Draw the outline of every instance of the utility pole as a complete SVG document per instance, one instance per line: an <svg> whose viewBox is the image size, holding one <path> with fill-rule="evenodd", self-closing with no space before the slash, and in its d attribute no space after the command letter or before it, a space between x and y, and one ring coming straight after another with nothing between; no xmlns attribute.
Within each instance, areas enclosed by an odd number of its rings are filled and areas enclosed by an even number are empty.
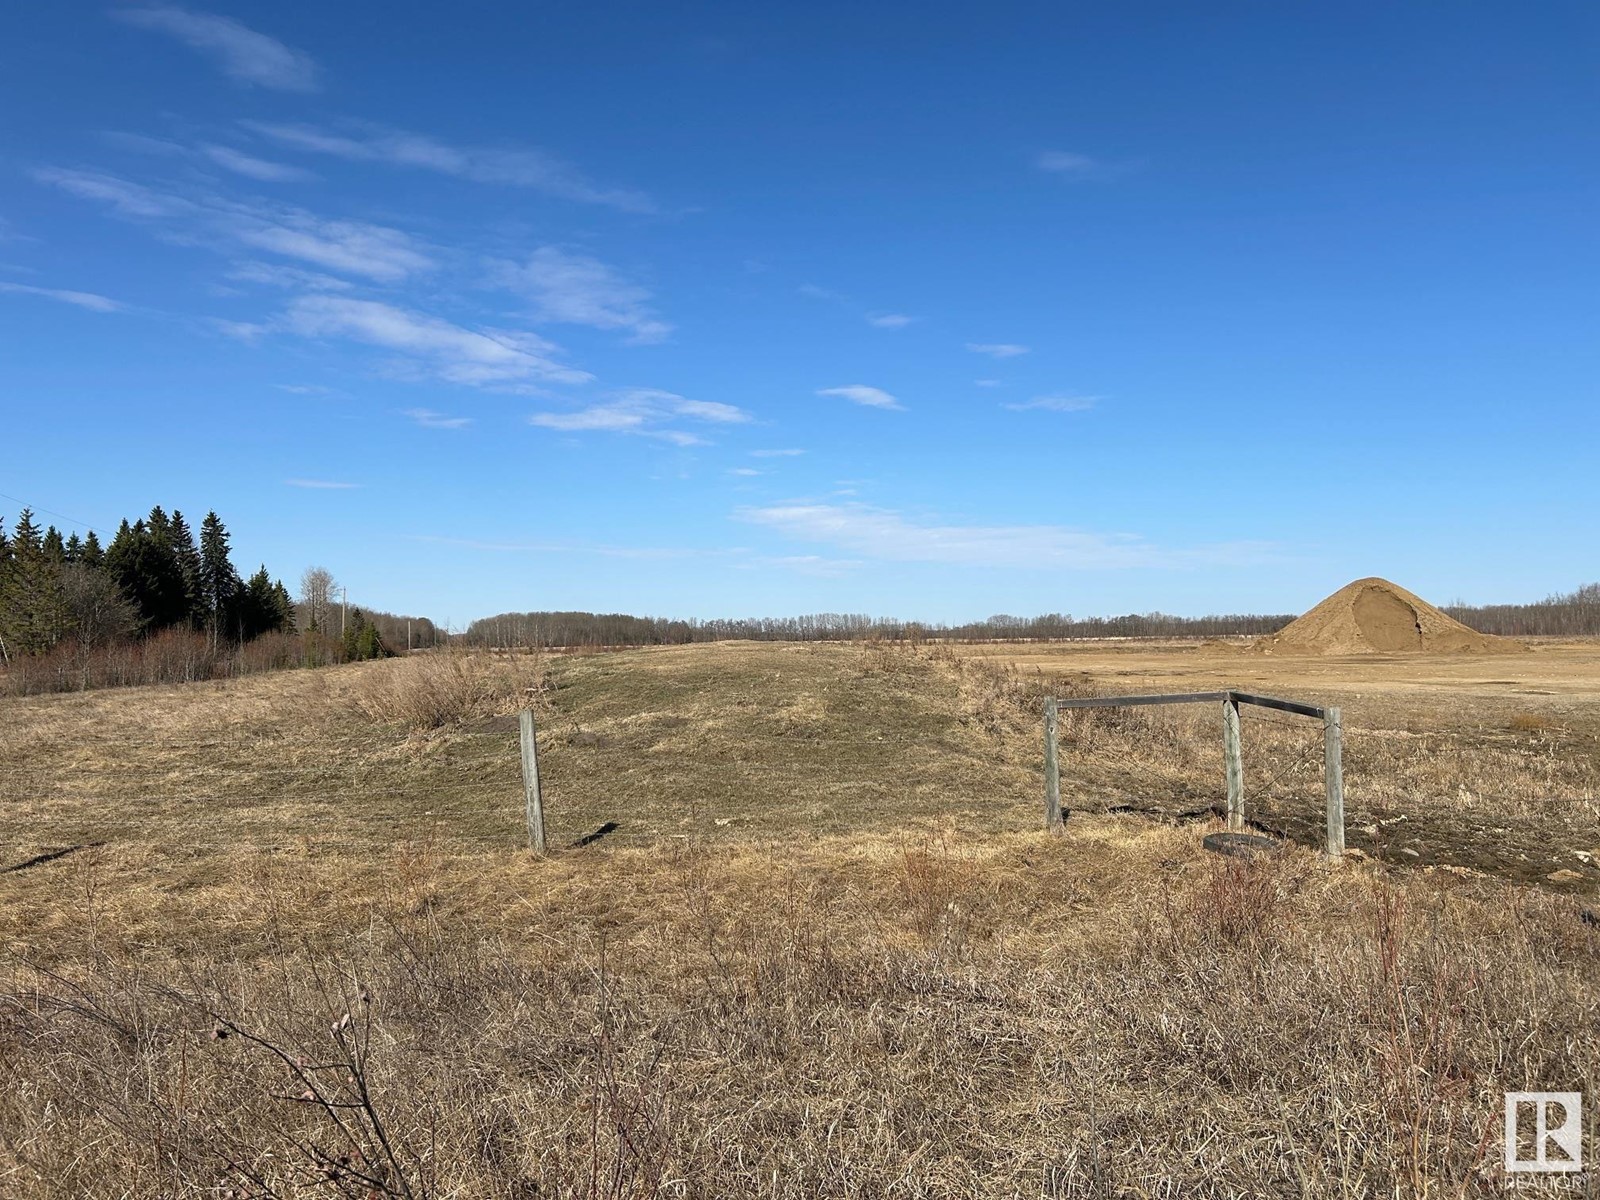
<svg viewBox="0 0 1600 1200"><path fill-rule="evenodd" d="M345 636L348 610L348 600L347 589L342 586L339 589L341 596L341 638Z"/></svg>

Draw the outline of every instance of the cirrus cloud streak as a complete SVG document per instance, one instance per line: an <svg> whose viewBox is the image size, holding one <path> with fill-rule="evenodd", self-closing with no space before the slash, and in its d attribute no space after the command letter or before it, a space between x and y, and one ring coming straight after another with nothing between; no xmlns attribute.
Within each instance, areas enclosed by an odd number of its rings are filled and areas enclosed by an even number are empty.
<svg viewBox="0 0 1600 1200"><path fill-rule="evenodd" d="M1162 548L1134 534L1097 532L1057 525L961 525L912 520L895 511L857 503L839 504L798 503L737 510L736 519L765 527L795 540L837 546L855 556L883 562L926 563L975 567L1057 569L1124 569L1234 564L1262 560L1271 549L1259 543L1236 543L1181 549Z"/></svg>

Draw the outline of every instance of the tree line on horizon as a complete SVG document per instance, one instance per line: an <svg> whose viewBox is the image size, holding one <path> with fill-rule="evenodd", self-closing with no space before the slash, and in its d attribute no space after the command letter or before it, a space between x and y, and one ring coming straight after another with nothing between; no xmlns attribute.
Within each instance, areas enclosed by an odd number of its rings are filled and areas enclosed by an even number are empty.
<svg viewBox="0 0 1600 1200"><path fill-rule="evenodd" d="M1442 611L1482 633L1503 636L1600 636L1600 582L1583 584L1569 593L1556 593L1539 602L1528 604L1505 604L1472 606L1459 603L1442 606Z"/></svg>
<svg viewBox="0 0 1600 1200"><path fill-rule="evenodd" d="M477 647L516 648L595 647L686 644L727 640L778 641L846 641L872 638L983 641L1081 640L1115 638L1201 638L1268 635L1279 631L1300 614L1230 614L1184 617L1157 612L1081 618L1055 613L1029 618L1000 614L984 620L955 624L917 622L855 614L822 613L783 618L679 619L574 611L506 612L473 621L458 640ZM1481 632L1504 636L1600 636L1600 583L1594 583L1532 603L1472 606L1458 603L1444 607L1445 613Z"/></svg>
<svg viewBox="0 0 1600 1200"><path fill-rule="evenodd" d="M729 640L778 641L850 641L879 637L900 640L931 638L959 640L1027 640L1134 637L1215 637L1241 634L1258 635L1274 632L1292 620L1293 616L1237 614L1187 618L1158 613L1080 619L1058 613L1029 618L999 614L986 620L953 625L871 617L865 614L822 613L780 618L713 619L675 619L581 612L526 612L501 614L473 621L459 638L471 645L494 647L537 647L684 644Z"/></svg>

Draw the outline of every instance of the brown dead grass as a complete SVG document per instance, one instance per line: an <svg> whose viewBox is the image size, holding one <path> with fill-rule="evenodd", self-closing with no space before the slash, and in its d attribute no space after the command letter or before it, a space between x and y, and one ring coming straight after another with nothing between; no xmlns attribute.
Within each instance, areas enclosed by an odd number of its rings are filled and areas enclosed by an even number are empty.
<svg viewBox="0 0 1600 1200"><path fill-rule="evenodd" d="M399 725L416 734L513 712L534 702L545 686L542 658L532 654L490 654L455 651L441 651L408 657L387 665L386 670L366 672L356 690L361 709L377 722Z"/></svg>
<svg viewBox="0 0 1600 1200"><path fill-rule="evenodd" d="M82 842L101 842L0 876L0 1195L862 1196L1499 1195L1498 1120L1505 1089L1586 1090L1600 1069L1600 930L1580 898L1497 878L1356 861L1330 868L1304 847L1249 865L1204 854L1198 836L1214 826L1097 812L1107 795L1184 786L1213 801L1221 778L1210 720L1123 713L1072 731L1076 809L1062 838L1039 833L1037 700L1047 691L1121 688L1098 671L1056 683L1026 668L1000 672L933 649L718 646L557 661L536 696L554 841L620 820L617 833L542 861L518 850L520 801L508 697L420 734L361 709L391 662L198 687L9 703L0 748L0 834L9 866ZM1483 728L1381 729L1404 753L1352 762L1352 790L1409 763L1429 788L1478 775L1429 772L1414 742L1443 735L1505 754L1505 785L1578 781L1584 771L1501 715Z"/></svg>

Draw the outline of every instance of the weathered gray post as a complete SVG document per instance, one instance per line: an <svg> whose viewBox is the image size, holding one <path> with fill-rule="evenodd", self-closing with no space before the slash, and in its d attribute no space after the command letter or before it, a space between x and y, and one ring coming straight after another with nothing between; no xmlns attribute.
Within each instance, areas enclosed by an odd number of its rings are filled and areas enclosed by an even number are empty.
<svg viewBox="0 0 1600 1200"><path fill-rule="evenodd" d="M531 710L525 709L520 712L520 741L526 812L531 847L538 854L546 853L546 841L542 806L535 726Z"/></svg>
<svg viewBox="0 0 1600 1200"><path fill-rule="evenodd" d="M1046 698L1044 713L1044 731L1045 816L1047 830L1056 831L1063 829L1063 820L1060 801L1060 787L1058 757L1058 706L1055 697Z"/></svg>
<svg viewBox="0 0 1600 1200"><path fill-rule="evenodd" d="M1331 858L1339 858L1345 851L1344 808L1342 772L1342 725L1341 710L1337 707L1327 707L1324 714L1325 734L1325 780L1327 811L1326 854Z"/></svg>
<svg viewBox="0 0 1600 1200"><path fill-rule="evenodd" d="M1222 703L1225 766L1227 795L1227 830L1231 832L1242 832L1244 828L1244 809L1243 776L1239 702L1230 694Z"/></svg>

